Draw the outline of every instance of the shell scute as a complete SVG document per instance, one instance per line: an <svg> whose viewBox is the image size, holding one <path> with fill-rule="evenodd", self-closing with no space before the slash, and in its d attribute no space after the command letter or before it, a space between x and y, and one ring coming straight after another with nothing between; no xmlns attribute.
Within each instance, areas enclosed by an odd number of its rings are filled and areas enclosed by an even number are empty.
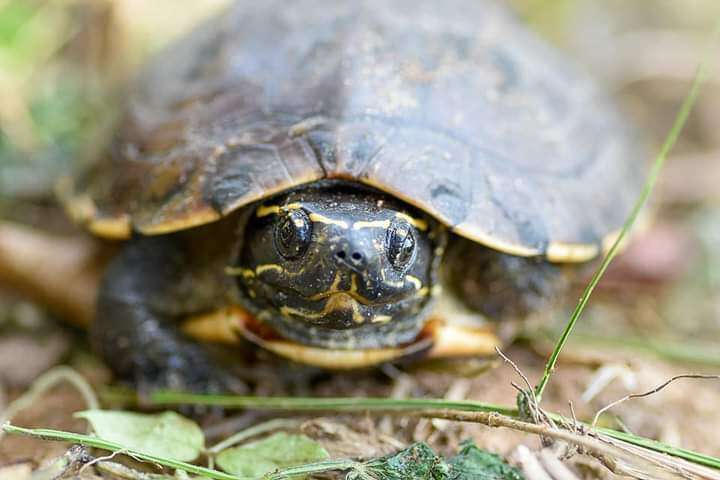
<svg viewBox="0 0 720 480"><path fill-rule="evenodd" d="M635 134L594 83L491 0L416 0L336 2L330 0L264 1L241 0L158 56L138 80L121 133L92 173L76 181L67 202L91 227L104 221L102 230L120 232L121 221L144 233L162 233L213 221L265 196L322 178L341 178L371 185L427 211L458 234L494 248L521 255L551 254L569 261L599 249L604 237L621 226L642 183L645 162Z"/></svg>

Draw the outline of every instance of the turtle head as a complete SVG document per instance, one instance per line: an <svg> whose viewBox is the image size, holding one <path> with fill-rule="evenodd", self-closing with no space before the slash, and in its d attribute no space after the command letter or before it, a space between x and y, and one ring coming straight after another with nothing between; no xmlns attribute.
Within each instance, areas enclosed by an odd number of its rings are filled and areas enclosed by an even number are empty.
<svg viewBox="0 0 720 480"><path fill-rule="evenodd" d="M420 331L433 292L445 234L436 223L395 199L377 192L335 184L305 188L277 197L258 206L247 223L242 249L235 269L241 293L250 309L258 319L292 342L324 348L342 349L395 347L414 340Z"/></svg>

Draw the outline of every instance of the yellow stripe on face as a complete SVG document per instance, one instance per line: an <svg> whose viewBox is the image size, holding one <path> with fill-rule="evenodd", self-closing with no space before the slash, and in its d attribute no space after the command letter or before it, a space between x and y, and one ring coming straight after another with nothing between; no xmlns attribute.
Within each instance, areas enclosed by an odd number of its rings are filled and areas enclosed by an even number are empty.
<svg viewBox="0 0 720 480"><path fill-rule="evenodd" d="M253 270L241 267L227 266L229 267L225 267L225 274L231 276L242 276L245 278L251 278L255 276L255 272Z"/></svg>
<svg viewBox="0 0 720 480"><path fill-rule="evenodd" d="M401 212L397 212L395 216L399 218L403 219L412 225L419 230L424 231L428 230L428 225L426 221L422 219L418 219L411 216L407 214Z"/></svg>
<svg viewBox="0 0 720 480"><path fill-rule="evenodd" d="M255 269L255 274L260 275L265 272L273 270L282 273L285 269L281 266L276 264L261 264L263 265L258 265Z"/></svg>
<svg viewBox="0 0 720 480"><path fill-rule="evenodd" d="M256 213L257 218L264 217L269 215L278 214L283 211L287 211L301 209L302 205L298 202L294 202L286 205L281 206L275 205L264 205L257 208Z"/></svg>
<svg viewBox="0 0 720 480"><path fill-rule="evenodd" d="M278 214L280 211L280 207L276 205L270 205L268 206L261 206L257 208L256 212L256 216L260 218L261 217L263 217L274 214Z"/></svg>
<svg viewBox="0 0 720 480"><path fill-rule="evenodd" d="M308 218L313 222L335 225L343 229L349 229L347 222L341 220L337 220L329 218L317 213L311 213Z"/></svg>
<svg viewBox="0 0 720 480"><path fill-rule="evenodd" d="M280 309L281 314L287 318L293 315L311 319L320 319L326 317L330 312L348 310L352 312L352 318L355 323L359 324L364 323L365 320L360 311L359 303L349 295L345 293L337 293L328 298L328 299L321 312L309 312L283 305Z"/></svg>
<svg viewBox="0 0 720 480"><path fill-rule="evenodd" d="M386 229L389 228L391 223L390 220L378 220L376 221L358 221L353 224L353 230L360 230L366 228L382 228Z"/></svg>
<svg viewBox="0 0 720 480"><path fill-rule="evenodd" d="M422 281L416 277L411 275L406 275L406 281L411 282L416 289L416 290L420 290L422 287Z"/></svg>

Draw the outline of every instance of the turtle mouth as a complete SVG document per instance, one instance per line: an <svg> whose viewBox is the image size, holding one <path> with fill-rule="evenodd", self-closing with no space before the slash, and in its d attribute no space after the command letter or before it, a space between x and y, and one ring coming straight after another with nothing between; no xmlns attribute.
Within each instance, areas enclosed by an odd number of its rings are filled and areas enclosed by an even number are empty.
<svg viewBox="0 0 720 480"><path fill-rule="evenodd" d="M407 293L403 292L392 296L386 297L381 300L372 300L362 295L355 290L332 290L320 292L310 295L306 295L291 287L287 286L281 286L271 282L263 281L259 281L271 289L285 294L295 300L308 303L337 298L349 297L360 305L369 306L379 306L396 304L404 301L424 296L426 293L424 289L417 290Z"/></svg>
<svg viewBox="0 0 720 480"><path fill-rule="evenodd" d="M380 299L369 299L353 288L349 290L331 289L323 292L304 294L290 287L255 280L253 287L255 297L246 296L246 306L255 314L259 321L269 326L285 339L312 347L349 350L362 349L394 348L415 338L421 328L431 301L428 289L416 289L397 292Z"/></svg>
<svg viewBox="0 0 720 480"><path fill-rule="evenodd" d="M377 300L371 300L354 290L331 290L308 295L303 294L292 287L281 286L268 282L262 282L266 288L281 294L277 301L271 301L272 308L283 317L301 320L315 326L335 330L344 330L358 327L368 324L382 324L390 322L400 313L409 309L414 305L428 299L428 291L423 289L399 293L395 295Z"/></svg>
<svg viewBox="0 0 720 480"><path fill-rule="evenodd" d="M421 330L412 340L401 345L391 347L363 349L330 348L299 343L287 338L269 325L258 322L248 322L239 329L238 333L246 340L278 355L297 362L322 368L338 370L354 369L368 367L402 358L406 358L415 355L422 355L427 352L433 347L434 339L431 332L426 329Z"/></svg>

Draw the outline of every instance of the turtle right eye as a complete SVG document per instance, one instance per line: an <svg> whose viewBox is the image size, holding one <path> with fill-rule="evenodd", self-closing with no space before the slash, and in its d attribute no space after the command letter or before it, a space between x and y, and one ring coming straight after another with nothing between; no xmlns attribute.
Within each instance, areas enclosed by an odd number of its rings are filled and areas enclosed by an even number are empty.
<svg viewBox="0 0 720 480"><path fill-rule="evenodd" d="M408 222L404 221L394 221L387 231L385 242L386 254L392 266L399 271L405 270L411 264L414 257L416 243L412 228Z"/></svg>
<svg viewBox="0 0 720 480"><path fill-rule="evenodd" d="M312 235L312 224L304 210L298 209L279 216L274 228L274 241L275 247L279 254L287 260L294 260L302 256L307 249L311 241Z"/></svg>

